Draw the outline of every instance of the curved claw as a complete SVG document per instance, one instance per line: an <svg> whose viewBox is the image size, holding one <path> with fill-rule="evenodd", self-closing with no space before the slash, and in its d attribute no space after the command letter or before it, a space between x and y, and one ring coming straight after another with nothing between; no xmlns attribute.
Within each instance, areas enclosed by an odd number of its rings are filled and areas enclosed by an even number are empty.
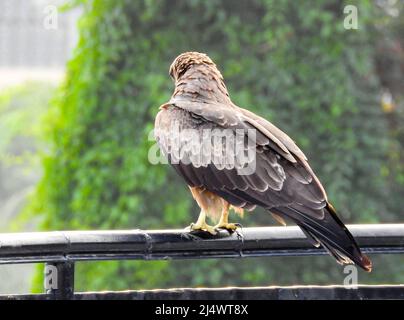
<svg viewBox="0 0 404 320"><path fill-rule="evenodd" d="M217 233L216 228L209 225L205 223L201 224L197 224L191 223L191 224L189 227L191 231L204 231L209 233L213 235L216 235Z"/></svg>
<svg viewBox="0 0 404 320"><path fill-rule="evenodd" d="M232 233L232 232L236 231L237 228L241 226L240 224L236 223L219 223L213 228L218 229L225 229L230 232Z"/></svg>

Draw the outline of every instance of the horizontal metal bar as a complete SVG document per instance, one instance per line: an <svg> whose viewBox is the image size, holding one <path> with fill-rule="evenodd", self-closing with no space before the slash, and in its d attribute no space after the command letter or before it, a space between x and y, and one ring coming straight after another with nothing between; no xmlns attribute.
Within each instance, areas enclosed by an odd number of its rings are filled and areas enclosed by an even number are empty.
<svg viewBox="0 0 404 320"><path fill-rule="evenodd" d="M0 234L0 264L75 261L133 259L153 260L166 259L207 258L240 257L310 255L326 254L324 250L315 248L308 242L305 236L298 227L261 227L257 228L243 228L232 234L224 230L213 236L204 232L189 232L185 230L161 230L145 231L141 230L121 231L66 231ZM353 225L347 226L365 252L376 253L404 253L404 224L375 224L373 225Z"/></svg>
<svg viewBox="0 0 404 320"><path fill-rule="evenodd" d="M275 286L269 287L248 287L240 288L236 287L218 288L182 288L170 289L122 291L86 292L75 293L72 299L79 300L179 300L183 301L200 300L231 300L235 299L240 300L353 300L376 299L404 299L404 285L359 285L355 289L338 285L333 286L297 286L279 287ZM41 300L48 299L47 295L43 294L24 294L22 295L0 295L0 300Z"/></svg>

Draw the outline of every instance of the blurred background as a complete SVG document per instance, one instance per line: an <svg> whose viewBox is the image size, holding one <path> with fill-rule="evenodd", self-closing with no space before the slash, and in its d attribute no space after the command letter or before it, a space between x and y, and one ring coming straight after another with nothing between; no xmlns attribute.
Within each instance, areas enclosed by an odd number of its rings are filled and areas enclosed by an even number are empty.
<svg viewBox="0 0 404 320"><path fill-rule="evenodd" d="M186 186L169 166L149 164L147 155L153 142L147 139L159 106L168 100L174 87L167 71L173 59L183 51L200 51L210 55L224 75L232 100L240 106L257 112L288 133L301 146L328 192L331 201L346 223L387 223L404 222L404 36L403 1L387 0L326 1L262 0L167 0L163 1L103 0L0 0L0 232L54 230L183 228L195 220L199 212ZM76 290L116 290L150 288L220 286L251 286L309 284L341 284L346 275L330 256L188 261L134 261L77 263ZM42 292L42 266L22 265L18 266L0 266L0 293ZM404 283L404 255L373 256L375 270L370 274L359 272L359 283ZM264 226L276 224L269 215L257 209L241 221L244 226ZM344 12L348 4L357 9L357 19Z"/></svg>

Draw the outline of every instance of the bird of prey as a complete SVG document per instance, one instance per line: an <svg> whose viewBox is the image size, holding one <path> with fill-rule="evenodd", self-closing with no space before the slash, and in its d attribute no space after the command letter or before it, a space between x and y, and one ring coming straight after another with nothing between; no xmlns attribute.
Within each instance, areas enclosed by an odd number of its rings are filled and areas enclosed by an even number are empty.
<svg viewBox="0 0 404 320"><path fill-rule="evenodd" d="M371 271L371 262L367 256L362 254L352 235L338 217L335 210L328 200L325 190L309 165L305 155L290 137L268 121L252 112L235 105L231 100L222 75L215 64L206 54L195 52L186 52L179 55L170 66L169 72L175 83L175 90L170 100L161 106L155 121L155 138L162 153L168 158L169 162L188 185L193 196L201 209L198 221L189 227L193 230L201 230L215 234L220 227L234 232L238 225L228 221L229 210L233 208L239 214L245 209L249 211L259 206L271 213L278 222L285 225L285 220L293 222L299 226L311 243L317 247L322 246L341 264L350 264L355 263L367 271ZM217 146L225 143L223 137L214 140L209 133L216 132L237 133L235 140L244 155L253 149L253 157L246 156L246 161L227 161L229 157ZM220 217L217 226L209 226L206 221L207 216ZM233 155L239 155L233 145ZM244 171L250 164L253 170Z"/></svg>

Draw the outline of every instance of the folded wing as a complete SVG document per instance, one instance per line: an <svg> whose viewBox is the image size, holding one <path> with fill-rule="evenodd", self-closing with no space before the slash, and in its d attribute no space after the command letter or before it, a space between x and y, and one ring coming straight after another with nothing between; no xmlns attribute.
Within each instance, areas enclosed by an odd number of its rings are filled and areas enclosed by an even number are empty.
<svg viewBox="0 0 404 320"><path fill-rule="evenodd" d="M162 107L156 119L156 139L162 151L168 158L175 169L191 187L203 187L223 198L234 206L249 209L260 206L275 214L277 218L293 220L302 229L314 245L321 245L341 263L356 263L370 271L371 265L366 256L362 255L353 237L336 215L334 210L328 202L324 189L307 162L307 158L290 137L266 120L245 109L233 106L177 99L173 99ZM217 149L217 140L207 139L206 133L216 131L243 135L240 147L247 161L243 164L230 158L237 153L234 148L230 154L226 153L225 139L219 140L223 145ZM192 141L199 143L199 147L195 147ZM248 154L254 154L253 160L249 158ZM181 132L190 132L181 137ZM252 170L244 170L246 166Z"/></svg>

